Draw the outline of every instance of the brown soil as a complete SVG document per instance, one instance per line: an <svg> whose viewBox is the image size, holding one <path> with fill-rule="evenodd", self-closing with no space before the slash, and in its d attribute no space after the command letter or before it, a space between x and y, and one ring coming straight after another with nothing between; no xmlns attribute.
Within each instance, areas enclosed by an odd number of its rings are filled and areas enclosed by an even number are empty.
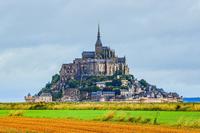
<svg viewBox="0 0 200 133"><path fill-rule="evenodd" d="M13 117L7 117L3 118L0 118L0 131L1 133L10 132L39 132L44 133L42 132L49 133L200 133L200 129L187 129L179 128L167 127L156 125L141 125L133 124L119 123L103 122L83 121L74 120L58 119L35 118L33 118Z"/></svg>

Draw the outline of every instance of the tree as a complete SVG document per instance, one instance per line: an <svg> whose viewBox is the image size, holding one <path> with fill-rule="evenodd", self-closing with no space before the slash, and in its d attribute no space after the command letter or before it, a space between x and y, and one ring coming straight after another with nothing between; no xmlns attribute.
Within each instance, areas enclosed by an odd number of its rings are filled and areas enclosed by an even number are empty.
<svg viewBox="0 0 200 133"><path fill-rule="evenodd" d="M105 85L108 86L112 86L114 84L111 82L106 82Z"/></svg>
<svg viewBox="0 0 200 133"><path fill-rule="evenodd" d="M142 86L147 87L149 84L145 81L147 80L141 79L139 82Z"/></svg>
<svg viewBox="0 0 200 133"><path fill-rule="evenodd" d="M52 85L50 84L52 83L48 82L45 87L46 90L50 90Z"/></svg>
<svg viewBox="0 0 200 133"><path fill-rule="evenodd" d="M58 99L62 98L63 94L62 96L62 91L60 90L57 92L53 92L52 95L54 102L57 98Z"/></svg>
<svg viewBox="0 0 200 133"><path fill-rule="evenodd" d="M56 75L52 76L52 80L51 83L53 84L57 83L60 79L60 75L58 74L54 74Z"/></svg>
<svg viewBox="0 0 200 133"><path fill-rule="evenodd" d="M68 81L68 84L70 88L75 88L79 87L79 81L72 79Z"/></svg>
<svg viewBox="0 0 200 133"><path fill-rule="evenodd" d="M122 84L121 80L117 79L113 79L112 81L112 85L115 86L121 86Z"/></svg>
<svg viewBox="0 0 200 133"><path fill-rule="evenodd" d="M113 87L107 87L103 88L103 91L112 91L113 89Z"/></svg>
<svg viewBox="0 0 200 133"><path fill-rule="evenodd" d="M42 88L42 89L39 93L39 95L44 92L45 93L50 93L51 91L51 84L49 83L48 82L44 88Z"/></svg>
<svg viewBox="0 0 200 133"><path fill-rule="evenodd" d="M85 87L80 90L90 92L95 92L100 90L100 88L96 86L91 86L89 87Z"/></svg>

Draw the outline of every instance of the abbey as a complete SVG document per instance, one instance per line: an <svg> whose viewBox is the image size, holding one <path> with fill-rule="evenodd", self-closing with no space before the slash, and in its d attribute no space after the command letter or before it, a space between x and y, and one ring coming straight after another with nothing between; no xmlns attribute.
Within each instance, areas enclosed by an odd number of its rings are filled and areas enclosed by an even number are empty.
<svg viewBox="0 0 200 133"><path fill-rule="evenodd" d="M72 62L74 63L64 64L63 64L60 71L61 81L61 82L65 82L69 80L70 79L80 79L84 77L91 76L112 76L114 73L119 72L122 74L127 75L129 74L129 69L127 64L126 63L126 57L119 57L114 53L116 52L108 47L104 46L103 45L101 41L100 30L99 24L98 26L97 40L95 46L95 51L83 51L82 54L82 58L77 58Z"/></svg>
<svg viewBox="0 0 200 133"><path fill-rule="evenodd" d="M97 40L95 44L95 51L82 51L82 58L75 58L72 63L67 64L63 64L59 72L52 77L51 81L46 84L36 95L33 96L29 95L24 97L27 102L49 102L56 101L60 102L89 101L115 101L148 102L179 102L182 98L175 92L165 92L163 88L158 88L154 85L149 84L146 80L143 79L139 80L129 73L129 69L126 61L126 57L118 57L115 53L115 51L103 45L101 41L100 30L99 25L98 27Z"/></svg>

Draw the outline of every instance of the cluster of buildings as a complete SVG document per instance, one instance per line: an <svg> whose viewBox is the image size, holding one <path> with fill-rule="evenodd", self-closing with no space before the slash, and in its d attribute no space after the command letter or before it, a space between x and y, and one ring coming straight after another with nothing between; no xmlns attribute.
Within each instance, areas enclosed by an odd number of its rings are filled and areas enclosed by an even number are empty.
<svg viewBox="0 0 200 133"><path fill-rule="evenodd" d="M164 89L159 89L152 85L148 85L147 87L142 86L137 80L133 80L133 83L127 80L121 80L122 84L121 86L123 89L109 90L108 86L106 86L106 83L111 81L97 82L95 86L100 87L100 90L94 92L88 93L87 92L84 96L82 93L78 88L76 89L72 88L70 89L66 89L64 97L66 99L61 101L84 101L82 100L91 101L98 101L102 102L107 101L121 101L144 102L177 102L181 100L181 99L177 93L171 93L173 92L168 93L163 90Z"/></svg>
<svg viewBox="0 0 200 133"><path fill-rule="evenodd" d="M52 94L61 91L63 96L55 101L65 102L82 101L136 101L136 102L140 101L161 102L166 101L170 101L170 99L179 99L178 93L166 93L163 89L159 89L152 85L148 84L147 86L143 86L139 81L135 79L129 80L121 80L121 86L117 88L111 89L106 85L113 80L108 80L100 82L96 82L96 87L101 88L97 91L89 92L81 90L81 85L78 87L70 88L68 84L69 80L75 79L81 81L88 77L95 76L112 76L118 72L122 75L129 75L129 69L126 63L126 57L118 57L115 53L115 51L108 47L102 45L99 25L98 27L97 40L95 44L95 51L82 51L82 57L74 59L72 63L67 64L63 64L60 70L60 80L51 86L51 91L47 93L43 92L39 95L35 96L31 96L29 95L24 98L28 102L52 102Z"/></svg>
<svg viewBox="0 0 200 133"><path fill-rule="evenodd" d="M43 93L39 96L31 96L30 92L28 95L24 97L25 101L28 102L52 102L53 100L51 93Z"/></svg>
<svg viewBox="0 0 200 133"><path fill-rule="evenodd" d="M177 102L181 101L181 97L176 93L172 93L172 92L168 93L163 90L164 89L159 89L152 85L148 84L149 85L145 87L136 79L131 82L127 80L121 80L121 88L123 88L124 89L117 88L119 89L109 89L109 87L105 84L113 81L110 81L96 82L96 86L100 88L100 90L92 92L82 91L78 88L68 88L62 91L62 98L58 99L59 102L69 102L90 101L96 102L115 101L120 101L139 102L154 103L159 102L157 103L166 102ZM33 96L29 95L24 98L28 102L52 102L52 97L51 93L43 93L39 96Z"/></svg>

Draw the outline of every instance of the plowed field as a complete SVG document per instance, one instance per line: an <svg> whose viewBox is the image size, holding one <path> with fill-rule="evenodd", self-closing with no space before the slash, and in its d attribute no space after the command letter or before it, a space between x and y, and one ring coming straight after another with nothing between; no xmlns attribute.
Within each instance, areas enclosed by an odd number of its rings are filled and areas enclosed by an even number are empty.
<svg viewBox="0 0 200 133"><path fill-rule="evenodd" d="M138 125L132 124L118 123L102 122L82 121L75 120L55 119L37 118L33 118L13 117L7 117L3 118L0 118L0 132L36 132L57 133L107 133L196 133L200 132L200 130L194 129L185 129L169 127L160 126L148 125Z"/></svg>

